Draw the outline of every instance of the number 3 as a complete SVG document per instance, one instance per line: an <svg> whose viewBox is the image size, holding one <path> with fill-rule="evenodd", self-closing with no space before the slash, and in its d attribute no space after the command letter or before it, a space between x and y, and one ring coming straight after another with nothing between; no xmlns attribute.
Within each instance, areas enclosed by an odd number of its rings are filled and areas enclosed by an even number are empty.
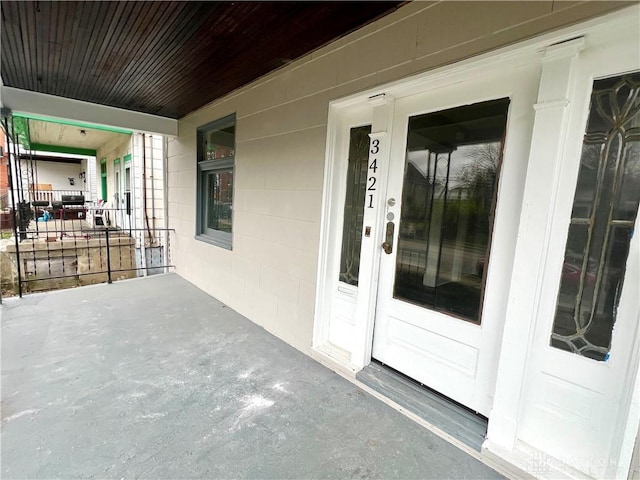
<svg viewBox="0 0 640 480"><path fill-rule="evenodd" d="M377 154L379 151L379 143L380 143L379 139L375 139L372 142L371 154Z"/></svg>

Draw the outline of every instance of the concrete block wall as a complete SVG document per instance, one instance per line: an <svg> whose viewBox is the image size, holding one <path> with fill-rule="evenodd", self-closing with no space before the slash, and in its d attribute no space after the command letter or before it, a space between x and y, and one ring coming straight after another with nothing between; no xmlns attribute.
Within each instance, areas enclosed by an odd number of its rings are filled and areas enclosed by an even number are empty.
<svg viewBox="0 0 640 480"><path fill-rule="evenodd" d="M311 344L318 255L328 107L332 100L463 59L626 6L624 2L562 2L545 1L523 2L415 2L272 73L179 120L179 136L168 143L169 226L176 229L176 240L172 245L172 258L180 275L304 352L309 353ZM195 240L196 190L196 128L233 112L237 117L232 251Z"/></svg>
<svg viewBox="0 0 640 480"><path fill-rule="evenodd" d="M132 180L134 182L132 187L134 194L134 204L139 211L136 215L136 228L145 229L164 228L164 138L158 135L145 134L144 144L146 169L145 173L146 179L146 206L147 218L145 218L142 209L143 185L143 147L142 134L134 134L133 139L133 154L134 168ZM158 237L156 233L152 233L153 241L147 238L149 234L145 234L147 246L159 244L162 240L162 236Z"/></svg>

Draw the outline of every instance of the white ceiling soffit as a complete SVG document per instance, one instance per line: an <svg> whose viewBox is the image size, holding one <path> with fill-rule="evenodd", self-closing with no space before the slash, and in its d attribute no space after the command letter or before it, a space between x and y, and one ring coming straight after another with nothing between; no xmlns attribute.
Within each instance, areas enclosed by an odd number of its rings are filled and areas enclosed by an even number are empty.
<svg viewBox="0 0 640 480"><path fill-rule="evenodd" d="M72 146L78 148L97 150L107 143L117 138L125 139L130 136L127 134L81 127L81 126L63 124L31 119L29 119L29 138L31 144L36 144L60 146Z"/></svg>
<svg viewBox="0 0 640 480"><path fill-rule="evenodd" d="M0 86L0 96L3 107L9 109L14 113L49 117L53 119L68 120L100 126L121 128L139 132L143 132L171 136L178 136L177 120L138 112L60 97L3 86Z"/></svg>

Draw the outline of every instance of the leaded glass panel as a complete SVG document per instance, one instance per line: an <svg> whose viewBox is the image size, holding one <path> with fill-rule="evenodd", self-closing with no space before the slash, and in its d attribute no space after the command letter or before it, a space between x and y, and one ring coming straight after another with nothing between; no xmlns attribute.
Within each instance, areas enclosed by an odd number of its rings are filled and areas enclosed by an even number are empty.
<svg viewBox="0 0 640 480"><path fill-rule="evenodd" d="M341 258L339 280L357 287L358 281L363 223L366 181L367 177L369 141L370 141L371 125L352 128L350 132L350 137L345 203Z"/></svg>
<svg viewBox="0 0 640 480"><path fill-rule="evenodd" d="M565 253L551 341L552 346L601 361L608 359L617 309L621 293L631 237L640 199L640 72L594 81L588 122L584 138L579 171Z"/></svg>

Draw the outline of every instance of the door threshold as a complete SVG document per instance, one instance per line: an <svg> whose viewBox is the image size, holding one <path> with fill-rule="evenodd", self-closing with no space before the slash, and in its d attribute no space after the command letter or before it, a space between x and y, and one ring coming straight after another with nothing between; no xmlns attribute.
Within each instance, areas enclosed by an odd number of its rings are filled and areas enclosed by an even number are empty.
<svg viewBox="0 0 640 480"><path fill-rule="evenodd" d="M370 364L356 374L356 379L434 426L474 450L480 452L487 433L488 419L481 415L429 388L393 369L373 359Z"/></svg>

